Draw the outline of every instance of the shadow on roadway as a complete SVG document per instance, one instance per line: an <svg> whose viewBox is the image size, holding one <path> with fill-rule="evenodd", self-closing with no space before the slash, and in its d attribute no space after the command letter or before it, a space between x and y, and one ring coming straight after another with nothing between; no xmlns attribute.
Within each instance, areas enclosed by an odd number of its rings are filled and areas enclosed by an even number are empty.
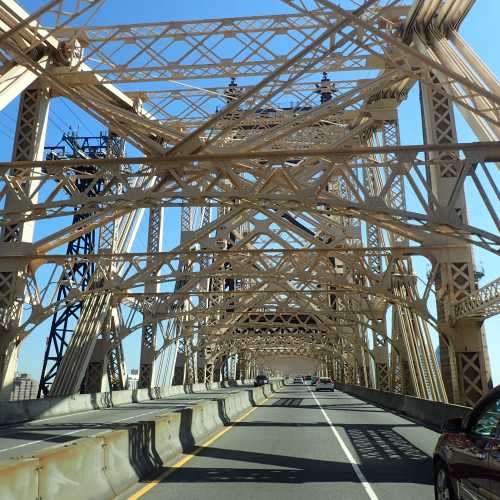
<svg viewBox="0 0 500 500"><path fill-rule="evenodd" d="M433 459L426 454L401 435L393 430L393 425L346 425L342 426L361 461L362 469L369 482L377 482L379 477L385 477L390 482L398 483L405 482L412 482L429 485L433 485ZM404 427L415 427L415 424L408 424Z"/></svg>
<svg viewBox="0 0 500 500"><path fill-rule="evenodd" d="M294 483L321 482L352 482L357 480L352 468L349 463L334 462L323 460L286 456L210 447L202 449L198 457L229 460L269 466L265 468L259 467L242 467L238 468L224 467L187 467L180 468L164 482L193 482L198 483L225 482Z"/></svg>
<svg viewBox="0 0 500 500"><path fill-rule="evenodd" d="M248 468L242 464L238 467L194 467L186 466L177 470L165 482L225 483L230 482L251 482L300 483L323 482L359 482L349 462L342 462L271 454L210 447L200 450L198 457L245 462ZM376 426L352 426L353 444L360 455L361 467L370 483L393 483L432 484L432 459L423 453L402 437L398 435L387 426L380 429ZM384 430L387 444L377 443L377 437L372 441L372 432L379 433Z"/></svg>
<svg viewBox="0 0 500 500"><path fill-rule="evenodd" d="M379 413L384 413L383 409L376 407L368 403L358 402L348 404L341 401L338 405L336 401L342 400L347 398L338 397L335 396L326 400L332 402L329 404L325 404L324 399L321 403L322 408L325 410L345 411ZM303 404L305 399L312 399L314 398L281 397L274 400L271 405L267 405L265 406L278 407L298 408L303 409L311 409L322 410L317 404Z"/></svg>
<svg viewBox="0 0 500 500"><path fill-rule="evenodd" d="M308 427L331 427L328 423L323 420L318 422L286 422L264 421L244 421L232 423L233 427L295 427L299 426ZM416 426L413 424L398 424L397 427L400 428L413 428ZM391 424L386 426L381 425L376 427L385 428L385 427L393 429ZM335 425L335 427L345 427L341 425Z"/></svg>

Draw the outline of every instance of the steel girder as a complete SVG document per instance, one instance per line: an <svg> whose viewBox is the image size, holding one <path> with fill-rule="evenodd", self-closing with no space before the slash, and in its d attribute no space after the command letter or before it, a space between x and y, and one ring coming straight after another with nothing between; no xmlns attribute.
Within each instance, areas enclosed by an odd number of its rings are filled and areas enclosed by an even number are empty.
<svg viewBox="0 0 500 500"><path fill-rule="evenodd" d="M438 377L427 360L429 344L420 318L433 322L427 306L435 277L442 272L442 254L471 243L497 253L499 221L496 211L498 192L492 163L498 161L498 83L455 32L472 3L458 0L415 2L414 7L384 9L385 2L364 2L354 14L326 0L317 0L315 9L305 12L302 2L286 1L299 12L295 15L70 30L60 21L54 30L33 29L28 14L14 10L19 25L0 39L17 82L0 96L6 101L36 76L57 94L69 98L144 152L145 157L100 164L93 180L106 183L105 195L93 200L83 192L73 200L64 193L76 193L75 185L86 176L75 164L24 163L2 165L1 194L20 203L4 205L5 228L92 209L93 216L85 229L74 224L33 243L18 262L20 279L27 283L27 315L16 335L22 338L52 311L69 303L44 296L39 266L71 265L67 257L48 256L48 251L146 206L151 209L155 228L161 206L181 206L184 215L201 206L219 210L218 218L186 236L172 255L160 254L157 237L145 255L112 254L91 259L107 278L91 302L101 300L129 313L130 321L116 316L124 335L143 326L143 348L149 371L164 346L180 343L185 355L188 381L197 380L196 350L226 358L252 351L245 370L255 370L256 356L288 349L306 355L321 334L334 340L335 346L324 343L323 366L364 385L374 383L370 358L387 374L377 378L391 389L443 400ZM395 109L416 80L431 93L440 93L460 107L483 144L457 145L455 140L408 148L384 140L385 147L364 147L376 135L394 136ZM230 74L262 76L264 80L253 86L199 89L125 93L107 83L184 79ZM436 325L449 341L449 328L467 308L469 318L495 310L495 296L489 295L483 308L462 305L476 293L472 287L465 296L454 296ZM457 196L471 184L483 205L482 227L471 225L456 213ZM312 75L331 68L353 69L356 82L336 82L328 96L319 95ZM193 65L183 53L174 64L159 51L161 44L195 44L199 60ZM432 269L423 289L417 289L410 261L412 255L426 255ZM448 198L440 195L426 173L454 169ZM225 62L216 37L223 35L239 47L239 58ZM280 315L289 309L306 311L309 324L298 327ZM389 336L382 322L390 303L400 318ZM155 327L165 321L170 322L162 345L154 348ZM270 312L281 318L263 328L253 315ZM372 329L375 343L391 353L381 358L365 338ZM127 70L118 55L127 40L131 42ZM296 37L279 52L273 45L279 36ZM23 187L31 182L41 186L39 200ZM82 320L81 333L91 343L96 336ZM165 102L185 107L175 118ZM177 283L173 293L160 292L161 284ZM26 48L36 42L43 49L34 56ZM371 249L363 243L363 228L369 229ZM261 339L246 346L238 334ZM77 386L61 379L61 387L71 392ZM87 49L81 53L79 39L85 31ZM296 99L292 106L283 106L284 95ZM425 36L433 25L443 36ZM379 68L377 77L357 74ZM152 384L153 376L144 376L144 385ZM75 301L85 297L74 290ZM203 371L213 373L214 363Z"/></svg>
<svg viewBox="0 0 500 500"><path fill-rule="evenodd" d="M484 203L484 227L494 226L500 229L500 223L495 208L495 172L493 163L500 155L500 143L475 145L453 145L441 148L442 153L454 154L453 158L445 161L438 154L429 159L422 158L419 153L432 153L440 148L366 148L354 149L352 158L345 159L344 150L322 150L312 155L298 151L275 152L268 155L264 152L254 153L272 161L274 168L270 171L257 163L252 172L252 177L248 176L248 165L234 166L229 173L223 162L227 156L221 155L221 165L213 164L219 158L203 157L186 160L182 158L141 160L121 158L108 166L105 160L96 163L95 179L107 178L105 195L94 197L83 191L78 197L68 198L68 193L76 192L75 182L82 178L89 178L90 174L80 171L75 163L38 162L40 174L33 174L30 169L33 164L17 163L15 176L5 172L2 198L13 193L24 201L21 207L2 210L6 222L21 222L46 218L60 217L73 212L77 203L80 211L88 210L88 205L100 204L95 216L97 226L113 213L129 210L133 207L194 205L202 201L213 206L228 205L238 200L239 204L287 207L291 209L359 217L419 242L432 242L434 233L461 238L495 252L499 251L500 238L493 232L466 224L456 216L453 196L443 200L436 199L429 182L425 177L425 169L440 169L443 162L453 162L460 175L453 179L455 192L459 191L466 181L473 180L475 193ZM361 184L357 173L361 167L363 171L383 167L385 172L381 177L381 193L391 192L402 176L409 192L418 200L413 210L390 206L384 198L373 194ZM45 199L34 201L33 196L17 188L27 177L49 187ZM58 238L54 235L37 243L38 251L44 251L76 234L76 230ZM350 199L343 198L327 188L330 181L344 182ZM119 177L113 174L114 164L129 164L131 171L122 173ZM370 156L379 153L394 157L378 162ZM155 182L161 175L170 177L162 183L162 190L156 189ZM116 195L111 188L116 184L122 185L122 192ZM294 163L277 159L293 154ZM137 187L137 179L141 179L149 188ZM65 179L63 183L53 184L59 178ZM457 159L463 153L466 159ZM482 177L488 184L486 189Z"/></svg>
<svg viewBox="0 0 500 500"><path fill-rule="evenodd" d="M102 77L105 82L112 83L136 81L183 80L206 78L228 78L235 75L256 76L267 75L281 66L285 60L290 59L309 42L313 42L323 31L323 27L309 17L299 14L273 16L157 23L80 28L76 30L68 29L60 31L61 37L82 37L90 47L82 61L98 61L97 68L89 71ZM350 71L358 69L377 68L376 60L373 64L362 51L349 52L348 56L339 60L339 56L326 58L319 54L307 56L327 71ZM408 7L396 7L383 10L383 15L395 20L403 19ZM84 85L86 76L85 71L65 76L72 85ZM325 22L333 26L344 18L333 13L324 17ZM112 58L125 51L127 47L126 63L116 64ZM168 59L164 52L169 49L175 51L177 55L175 63ZM228 46L222 42L223 37L232 41L230 50L235 57L228 56ZM148 54L148 60L146 64L140 54Z"/></svg>

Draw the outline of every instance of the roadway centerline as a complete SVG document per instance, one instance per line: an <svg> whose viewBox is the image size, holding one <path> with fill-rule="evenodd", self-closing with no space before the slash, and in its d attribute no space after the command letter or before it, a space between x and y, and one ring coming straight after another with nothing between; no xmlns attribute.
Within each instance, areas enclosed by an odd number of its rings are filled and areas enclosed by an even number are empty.
<svg viewBox="0 0 500 500"><path fill-rule="evenodd" d="M338 431L323 408L313 391L310 388L309 391L314 399L333 434L337 440L360 482L367 494L370 500L379 500L373 489L361 470L359 465L346 444L340 435Z"/></svg>
<svg viewBox="0 0 500 500"><path fill-rule="evenodd" d="M278 499L287 500L345 499L388 500L429 500L434 497L432 485L432 436L415 424L343 393L320 395L303 385L279 388L272 398L238 424L234 424L235 432L226 432L207 443L200 441L206 447L197 453L182 454L166 462L157 473L126 489L118 496L118 500L161 500L169 497L178 500L235 500ZM414 456L421 447L425 452ZM137 492L146 486L148 491ZM163 479L155 477L164 473ZM156 479L156 485L148 483Z"/></svg>

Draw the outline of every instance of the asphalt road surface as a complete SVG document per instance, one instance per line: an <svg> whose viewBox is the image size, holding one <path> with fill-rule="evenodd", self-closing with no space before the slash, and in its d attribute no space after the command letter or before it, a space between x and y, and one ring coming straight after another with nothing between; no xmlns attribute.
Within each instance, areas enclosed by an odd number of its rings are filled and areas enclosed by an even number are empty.
<svg viewBox="0 0 500 500"><path fill-rule="evenodd" d="M180 408L192 406L201 400L208 399L215 400L223 398L230 393L237 392L245 388L245 385L224 389L216 389L204 392L171 396L166 399L147 401L98 410L93 410L62 416L51 417L44 419L36 420L23 424L0 426L0 460L11 458L30 457L48 447L86 437L96 436L103 432L115 429L138 420L145 421Z"/></svg>
<svg viewBox="0 0 500 500"><path fill-rule="evenodd" d="M439 434L412 422L343 393L311 392L310 387L294 385L283 388L237 423L214 436L192 454L179 457L165 468L155 481L139 483L120 498L138 499L215 500L272 500L357 499L386 500L433 499L432 472L432 453Z"/></svg>

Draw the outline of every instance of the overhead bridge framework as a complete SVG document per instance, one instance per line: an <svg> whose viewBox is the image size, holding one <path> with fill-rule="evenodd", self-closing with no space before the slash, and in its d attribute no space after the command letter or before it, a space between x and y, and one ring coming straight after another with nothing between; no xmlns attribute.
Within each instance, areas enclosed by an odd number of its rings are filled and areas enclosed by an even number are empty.
<svg viewBox="0 0 500 500"><path fill-rule="evenodd" d="M283 15L108 26L99 25L99 8L104 0L55 0L29 13L13 0L0 0L0 110L18 97L19 105L12 160L0 165L0 393L3 400L10 396L21 341L51 323L49 342L38 351L44 356L39 396L51 397L127 387L123 340L139 331L135 348L140 352L139 385L144 388L252 377L278 357L316 359L322 373L346 383L445 402L473 405L492 385L483 321L500 312L499 278L482 287L472 252L475 246L496 255L500 252L498 165L500 161L500 82L458 32L475 0L362 1L347 10L331 0L283 0ZM107 131L97 155L88 140L74 135L72 157L44 151L51 99L64 98L100 122ZM423 143L401 146L398 109L414 86L419 88ZM466 144L458 142L455 114L460 112L477 140ZM180 241L174 248L164 249L165 231L173 231L180 208ZM142 154L127 158L122 147L107 146L126 142ZM147 238L147 247L137 252L137 238ZM439 341L439 360L431 340L434 331Z"/></svg>

